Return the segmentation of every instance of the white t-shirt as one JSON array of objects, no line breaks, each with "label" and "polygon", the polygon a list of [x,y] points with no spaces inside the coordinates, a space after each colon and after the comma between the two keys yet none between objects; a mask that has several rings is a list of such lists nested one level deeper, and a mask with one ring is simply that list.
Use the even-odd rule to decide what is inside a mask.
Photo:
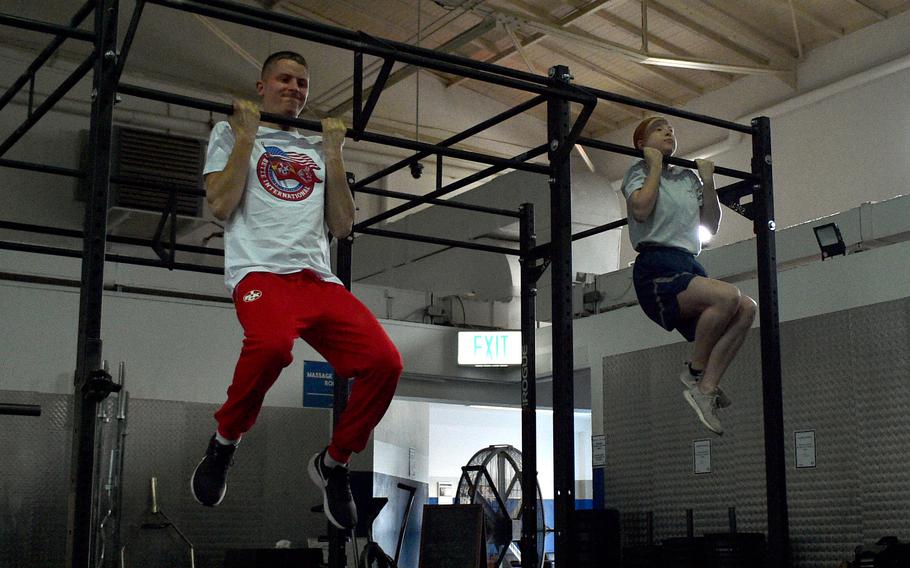
[{"label": "white t-shirt", "polygon": [[[250,272],[293,273],[305,269],[313,270],[322,280],[342,284],[330,269],[328,230],[324,216],[326,171],[319,136],[308,137],[295,133],[260,126],[251,152],[248,178],[241,202],[228,219],[225,226],[225,283],[230,291]],[[223,121],[215,124],[210,137],[204,174],[223,171],[236,139],[229,124]]]},{"label": "white t-shirt", "polygon": [[[657,201],[651,215],[643,222],[636,222],[629,207],[628,223],[630,239],[636,251],[642,243],[679,248],[698,256],[701,250],[701,244],[699,236],[700,211],[703,201],[701,180],[693,171],[668,164],[662,171],[659,184]],[[633,192],[643,187],[648,171],[648,166],[644,160],[639,160],[631,166],[625,175],[622,186],[623,193],[628,201]]]}]

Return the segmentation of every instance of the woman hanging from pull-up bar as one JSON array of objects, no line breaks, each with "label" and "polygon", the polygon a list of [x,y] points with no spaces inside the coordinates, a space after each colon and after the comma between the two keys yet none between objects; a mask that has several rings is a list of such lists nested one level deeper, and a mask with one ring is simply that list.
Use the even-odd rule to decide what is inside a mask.
[{"label": "woman hanging from pull-up bar", "polygon": [[686,387],[682,394],[704,425],[719,436],[724,432],[716,410],[730,405],[730,400],[717,384],[739,350],[755,318],[756,302],[731,284],[710,278],[695,257],[701,252],[700,225],[715,235],[720,223],[721,211],[713,179],[714,163],[707,160],[696,160],[698,175],[690,170],[667,164],[664,159],[675,154],[677,143],[673,126],[664,117],[652,116],[642,121],[634,131],[633,144],[644,153],[644,158],[631,166],[624,177],[622,189],[627,201],[629,232],[633,246],[638,253],[633,270],[633,279],[639,303],[648,317],[669,331],[675,329],[694,345],[692,359],[678,377]]}]

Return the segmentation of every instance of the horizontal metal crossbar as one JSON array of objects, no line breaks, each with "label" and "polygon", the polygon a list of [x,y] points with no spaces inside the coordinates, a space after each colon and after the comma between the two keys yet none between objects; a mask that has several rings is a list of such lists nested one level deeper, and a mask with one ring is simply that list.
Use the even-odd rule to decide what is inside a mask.
[{"label": "horizontal metal crossbar", "polygon": [[660,113],[735,131],[751,135],[753,132],[752,127],[733,122],[683,110],[662,104],[640,100],[610,92],[587,87],[578,87],[602,100],[654,111]]},{"label": "horizontal metal crossbar", "polygon": [[473,243],[441,238],[380,229],[366,228],[359,231],[362,234],[366,234],[390,238],[434,244],[456,248],[461,248],[517,256],[522,255],[520,250],[481,244],[482,243]]},{"label": "horizontal metal crossbar", "polygon": [[[365,132],[360,135],[360,140],[396,147],[425,152],[432,154],[436,153],[455,158],[544,174],[549,172],[548,166],[516,162],[512,159],[490,156],[480,153],[441,147],[433,145],[376,133]],[[233,107],[228,104],[184,96],[127,84],[121,84],[118,90],[121,94],[203,110],[229,115],[233,112]],[[296,127],[318,132],[322,131],[321,121],[293,118],[267,113],[261,113],[261,120],[291,127]],[[345,136],[353,138],[354,133],[353,129],[348,129]]]},{"label": "horizontal metal crossbar", "polygon": [[73,27],[66,26],[5,14],[0,14],[0,25],[2,25],[60,36],[68,38],[91,42],[95,42],[95,36],[92,32]]},{"label": "horizontal metal crossbar", "polygon": [[147,0],[151,3],[303,39],[375,56],[385,59],[392,58],[396,61],[533,93],[557,96],[572,102],[585,103],[585,97],[573,90],[550,86],[547,77],[519,71],[462,57],[413,46],[404,43],[375,38],[340,28],[318,24],[310,21],[221,0]]},{"label": "horizontal metal crossbar", "polygon": [[[520,214],[516,211],[506,210],[442,199],[435,198],[427,201],[428,203],[445,207],[474,211],[515,218],[519,218]],[[359,187],[354,190],[355,192],[388,197],[397,199],[412,200],[420,197],[411,194],[369,187]]]},{"label": "horizontal metal crossbar", "polygon": [[[578,139],[577,143],[583,146],[610,152],[627,155],[634,157],[643,158],[643,152],[634,148],[583,137]],[[719,166],[715,166],[715,174],[746,180],[758,180],[757,176],[753,173]],[[664,158],[667,163],[694,169],[697,167],[695,161],[672,157]]]},{"label": "horizontal metal crossbar", "polygon": [[[430,201],[481,180],[509,168],[509,166],[501,166],[497,165],[488,168],[445,186],[433,192],[426,194],[406,203],[376,215],[355,225],[354,230],[362,232],[363,229]],[[547,152],[547,145],[543,144],[513,158],[518,164]]]}]

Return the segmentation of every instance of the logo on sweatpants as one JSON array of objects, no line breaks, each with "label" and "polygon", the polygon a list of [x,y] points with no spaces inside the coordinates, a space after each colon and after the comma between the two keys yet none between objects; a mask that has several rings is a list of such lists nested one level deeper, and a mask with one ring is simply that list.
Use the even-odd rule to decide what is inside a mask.
[{"label": "logo on sweatpants", "polygon": [[258,299],[262,296],[262,292],[258,290],[252,290],[246,294],[243,298],[243,302],[252,302]]}]

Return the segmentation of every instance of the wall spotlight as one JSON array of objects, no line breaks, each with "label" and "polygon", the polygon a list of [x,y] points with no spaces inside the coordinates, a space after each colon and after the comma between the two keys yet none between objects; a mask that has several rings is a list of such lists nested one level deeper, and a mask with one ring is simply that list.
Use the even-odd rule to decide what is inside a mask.
[{"label": "wall spotlight", "polygon": [[411,175],[415,179],[420,179],[421,175],[424,168],[423,164],[417,161],[413,161],[415,162],[411,162],[409,166]]},{"label": "wall spotlight", "polygon": [[846,248],[841,233],[838,227],[835,223],[830,223],[818,226],[813,228],[820,249],[822,254],[822,260],[835,255],[846,255]]}]

